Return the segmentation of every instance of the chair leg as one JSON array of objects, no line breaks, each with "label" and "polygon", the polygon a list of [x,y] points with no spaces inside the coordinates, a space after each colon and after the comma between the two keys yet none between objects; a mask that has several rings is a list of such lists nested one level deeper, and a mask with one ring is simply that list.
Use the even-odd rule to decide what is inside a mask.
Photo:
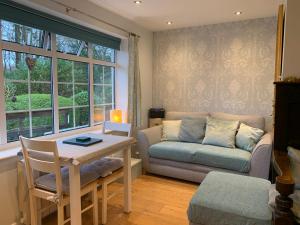
[{"label": "chair leg", "polygon": [[59,225],[63,225],[64,223],[64,205],[62,204],[58,204],[57,207],[57,222],[58,220],[57,224]]},{"label": "chair leg", "polygon": [[37,221],[38,215],[37,217],[38,212],[37,207],[37,201],[35,196],[31,193],[29,193],[30,199],[30,209],[31,225],[38,225],[38,219]]},{"label": "chair leg", "polygon": [[102,223],[103,225],[106,224],[107,220],[107,183],[103,183],[102,186]]},{"label": "chair leg", "polygon": [[65,206],[65,216],[66,218],[70,218],[70,204],[66,205]]},{"label": "chair leg", "polygon": [[94,225],[98,225],[98,198],[97,189],[97,185],[95,185],[93,191],[92,195],[93,201],[93,223]]},{"label": "chair leg", "polygon": [[40,198],[36,198],[37,212],[37,225],[42,225],[42,215],[41,211],[42,207],[41,199]]}]

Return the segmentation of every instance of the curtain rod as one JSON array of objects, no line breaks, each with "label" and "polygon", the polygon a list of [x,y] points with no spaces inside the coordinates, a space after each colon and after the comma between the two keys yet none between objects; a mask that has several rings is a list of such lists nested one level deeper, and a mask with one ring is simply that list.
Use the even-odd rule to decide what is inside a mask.
[{"label": "curtain rod", "polygon": [[120,27],[106,21],[98,18],[94,16],[88,14],[82,11],[65,4],[60,2],[56,0],[49,0],[61,6],[65,7],[66,12],[67,14],[71,11],[76,12],[91,18],[105,24],[122,31],[128,34],[128,35],[132,35],[140,38],[140,36],[134,33],[128,31],[123,28]]}]

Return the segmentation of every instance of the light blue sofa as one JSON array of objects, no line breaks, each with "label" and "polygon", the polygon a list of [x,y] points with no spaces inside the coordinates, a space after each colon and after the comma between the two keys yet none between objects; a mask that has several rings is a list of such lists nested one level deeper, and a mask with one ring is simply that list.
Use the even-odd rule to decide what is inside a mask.
[{"label": "light blue sofa", "polygon": [[[266,132],[255,148],[252,153],[239,149],[230,149],[216,146],[191,143],[168,141],[161,141],[162,130],[162,126],[155,126],[138,132],[137,139],[137,144],[138,150],[142,159],[143,167],[144,171],[155,174],[177,178],[200,183],[205,177],[208,172],[213,171],[220,171],[257,177],[268,179],[272,146],[272,136],[270,132]],[[250,126],[265,130],[265,121],[264,117],[252,115],[237,115],[222,113],[181,112],[167,112],[166,116],[166,120],[178,120],[187,117],[192,117],[197,118],[210,116],[221,119],[233,120],[237,120]]]}]

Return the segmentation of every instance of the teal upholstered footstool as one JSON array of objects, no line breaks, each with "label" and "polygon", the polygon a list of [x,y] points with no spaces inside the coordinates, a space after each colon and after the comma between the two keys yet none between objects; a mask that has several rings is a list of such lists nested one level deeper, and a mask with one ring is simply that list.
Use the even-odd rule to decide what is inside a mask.
[{"label": "teal upholstered footstool", "polygon": [[272,217],[272,212],[268,205],[270,182],[264,179],[232,174],[213,171],[209,173],[203,181],[191,200],[188,211],[188,217],[191,225],[271,225]]}]

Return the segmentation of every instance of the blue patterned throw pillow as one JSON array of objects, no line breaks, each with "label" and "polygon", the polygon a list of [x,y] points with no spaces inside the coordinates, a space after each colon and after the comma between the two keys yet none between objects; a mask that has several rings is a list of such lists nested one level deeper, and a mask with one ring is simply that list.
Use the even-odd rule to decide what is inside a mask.
[{"label": "blue patterned throw pillow", "polygon": [[241,123],[239,130],[236,136],[236,146],[241,149],[251,152],[254,148],[263,135],[264,133],[264,131],[258,128],[251,127],[245,124]]},{"label": "blue patterned throw pillow", "polygon": [[239,123],[239,121],[224,120],[218,119],[211,117],[207,117],[207,122],[205,136],[203,141],[202,144],[213,145],[225,147],[230,148],[235,148],[235,137]]}]

